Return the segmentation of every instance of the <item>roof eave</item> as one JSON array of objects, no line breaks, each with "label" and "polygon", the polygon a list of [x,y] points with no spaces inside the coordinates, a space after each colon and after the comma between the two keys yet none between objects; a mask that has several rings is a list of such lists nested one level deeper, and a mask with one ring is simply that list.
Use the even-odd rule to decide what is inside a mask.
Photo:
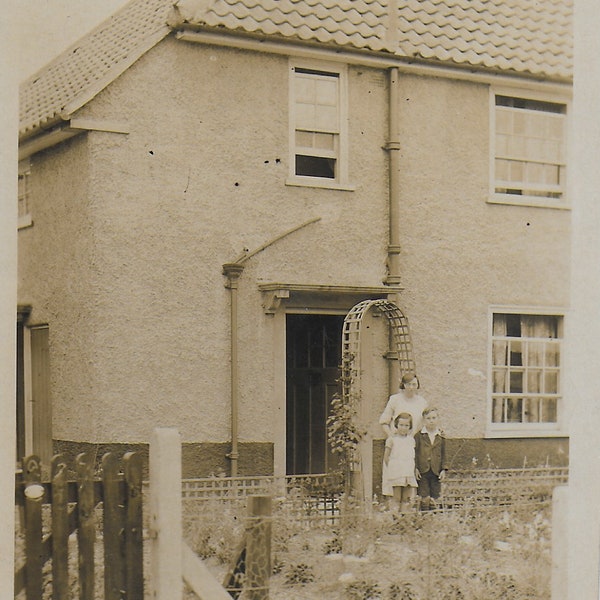
[{"label": "roof eave", "polygon": [[241,29],[234,30],[223,27],[212,27],[198,23],[179,23],[175,31],[176,39],[218,45],[222,45],[273,53],[295,55],[306,53],[323,54],[353,63],[384,67],[403,66],[417,70],[429,71],[431,75],[445,73],[449,78],[454,73],[458,77],[486,77],[491,79],[506,78],[526,82],[551,85],[567,88],[572,86],[573,82],[572,76],[562,76],[553,74],[497,68],[481,65],[413,56],[406,56],[386,50],[374,50],[370,48],[358,48],[352,45],[341,45],[334,42],[323,42],[279,35],[251,32]]}]

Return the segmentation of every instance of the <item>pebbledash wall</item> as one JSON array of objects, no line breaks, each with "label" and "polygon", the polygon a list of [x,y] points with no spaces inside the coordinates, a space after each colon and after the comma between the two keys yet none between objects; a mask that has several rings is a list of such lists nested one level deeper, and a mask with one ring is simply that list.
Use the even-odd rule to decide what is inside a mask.
[{"label": "pebbledash wall", "polygon": [[[32,157],[32,210],[34,226],[19,233],[19,303],[33,306],[30,323],[49,323],[53,433],[56,450],[145,448],[154,427],[178,427],[183,440],[184,477],[227,471],[230,434],[230,295],[221,265],[314,217],[320,219],[268,247],[247,262],[239,284],[240,474],[266,474],[281,468],[284,443],[285,386],[281,386],[283,307],[273,316],[265,314],[259,284],[272,282],[381,287],[386,271],[388,164],[384,146],[387,140],[388,95],[386,70],[349,66],[349,173],[354,192],[284,185],[288,174],[288,58],[165,39],[80,111],[81,118],[125,123],[127,134],[92,131]],[[409,317],[423,395],[440,408],[455,468],[489,460],[499,466],[567,462],[567,438],[485,440],[489,305],[568,307],[569,211],[489,204],[489,87],[483,84],[402,74],[400,99],[401,291],[396,301]],[[373,369],[365,402],[369,402],[375,450],[374,481],[378,482],[382,442],[377,420],[388,394],[387,362],[380,353],[371,358]]]}]

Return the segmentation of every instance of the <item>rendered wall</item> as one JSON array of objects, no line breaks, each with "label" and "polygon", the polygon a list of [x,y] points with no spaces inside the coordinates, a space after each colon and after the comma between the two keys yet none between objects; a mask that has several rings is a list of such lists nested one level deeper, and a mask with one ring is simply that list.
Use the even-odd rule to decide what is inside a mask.
[{"label": "rendered wall", "polygon": [[[153,427],[178,427],[185,443],[206,445],[208,454],[230,440],[229,293],[221,266],[313,217],[321,220],[284,238],[249,260],[239,282],[239,326],[240,440],[262,461],[271,454],[271,442],[282,435],[280,415],[286,400],[281,384],[281,318],[264,314],[259,283],[378,286],[385,276],[387,225],[387,84],[384,70],[349,67],[349,155],[352,192],[288,186],[288,60],[284,57],[185,43],[169,38],[152,50],[80,112],[85,118],[126,123],[129,134],[91,132],[35,157],[33,170],[44,199],[33,207],[34,227],[20,232],[20,302],[34,305],[33,320],[50,323],[54,438],[100,444],[148,442]],[[485,435],[488,307],[492,304],[568,307],[569,213],[564,211],[487,204],[489,168],[489,92],[487,86],[402,74],[400,104],[400,222],[402,291],[397,302],[409,317],[423,394],[441,409],[444,427],[451,438],[480,438]],[[388,397],[387,363],[377,334],[366,345],[372,370],[367,377],[372,436],[381,436],[376,420]]]},{"label": "rendered wall", "polygon": [[[240,441],[261,442],[273,440],[273,416],[286,400],[273,394],[273,318],[264,314],[258,282],[282,282],[335,285],[380,285],[385,273],[387,182],[385,143],[386,90],[384,73],[367,69],[350,69],[350,154],[353,192],[285,186],[288,170],[288,59],[189,44],[169,39],[147,54],[81,112],[81,117],[127,123],[129,135],[95,132],[87,134],[90,202],[92,206],[94,289],[82,291],[77,303],[81,314],[72,313],[78,329],[92,320],[97,324],[88,354],[93,356],[85,418],[62,419],[69,410],[61,398],[80,376],[58,350],[52,364],[61,373],[52,390],[61,420],[55,425],[56,437],[89,442],[144,442],[155,426],[178,427],[185,442],[222,443],[230,438],[229,293],[221,266],[234,260],[245,248],[254,249],[310,218],[318,217],[322,220],[285,238],[248,261],[239,290]],[[58,302],[64,288],[59,280],[47,282]],[[75,223],[75,236],[85,232]]]},{"label": "rendered wall", "polygon": [[[449,437],[481,438],[485,435],[488,349],[488,310],[491,305],[531,307],[556,307],[566,312],[569,306],[570,212],[555,209],[489,204],[489,86],[405,75],[402,80],[401,130],[402,150],[401,188],[402,218],[400,225],[402,245],[402,305],[409,317],[423,392],[431,404],[439,406],[444,427]],[[491,461],[500,463],[503,456],[495,443]],[[468,460],[469,456],[457,456],[457,460]]]}]

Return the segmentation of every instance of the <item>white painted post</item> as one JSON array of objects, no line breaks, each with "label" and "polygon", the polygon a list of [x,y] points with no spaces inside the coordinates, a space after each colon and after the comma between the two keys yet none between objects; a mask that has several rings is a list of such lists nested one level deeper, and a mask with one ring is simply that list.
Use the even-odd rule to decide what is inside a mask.
[{"label": "white painted post", "polygon": [[149,502],[150,514],[151,560],[151,587],[153,600],[181,600],[183,593],[182,564],[182,508],[181,485],[182,476],[181,459],[181,440],[178,430],[173,428],[156,428],[151,439],[149,457],[150,487],[150,497]]},{"label": "white painted post", "polygon": [[551,584],[551,600],[566,600],[568,596],[568,540],[569,536],[568,527],[568,485],[554,487],[552,499],[552,561]]},{"label": "white painted post", "polygon": [[3,450],[0,454],[0,509],[2,516],[2,526],[0,532],[0,598],[12,598],[14,594],[14,485],[16,454],[16,408],[15,397],[16,375],[16,325],[17,285],[17,176],[18,84],[22,74],[19,68],[19,36],[21,28],[15,25],[15,17],[24,16],[25,10],[16,4],[2,6],[8,13],[0,19],[0,47],[4,58],[0,63],[0,107],[0,196],[0,341],[0,429]]}]

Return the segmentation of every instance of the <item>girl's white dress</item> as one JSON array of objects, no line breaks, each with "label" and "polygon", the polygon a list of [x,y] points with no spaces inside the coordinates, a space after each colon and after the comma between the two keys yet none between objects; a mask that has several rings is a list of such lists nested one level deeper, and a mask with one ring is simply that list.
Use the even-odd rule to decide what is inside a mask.
[{"label": "girl's white dress", "polygon": [[415,441],[413,435],[402,436],[396,434],[386,439],[385,446],[391,448],[388,464],[383,463],[382,478],[382,494],[388,496],[393,496],[393,486],[408,486],[417,487],[417,482],[415,478]]}]

